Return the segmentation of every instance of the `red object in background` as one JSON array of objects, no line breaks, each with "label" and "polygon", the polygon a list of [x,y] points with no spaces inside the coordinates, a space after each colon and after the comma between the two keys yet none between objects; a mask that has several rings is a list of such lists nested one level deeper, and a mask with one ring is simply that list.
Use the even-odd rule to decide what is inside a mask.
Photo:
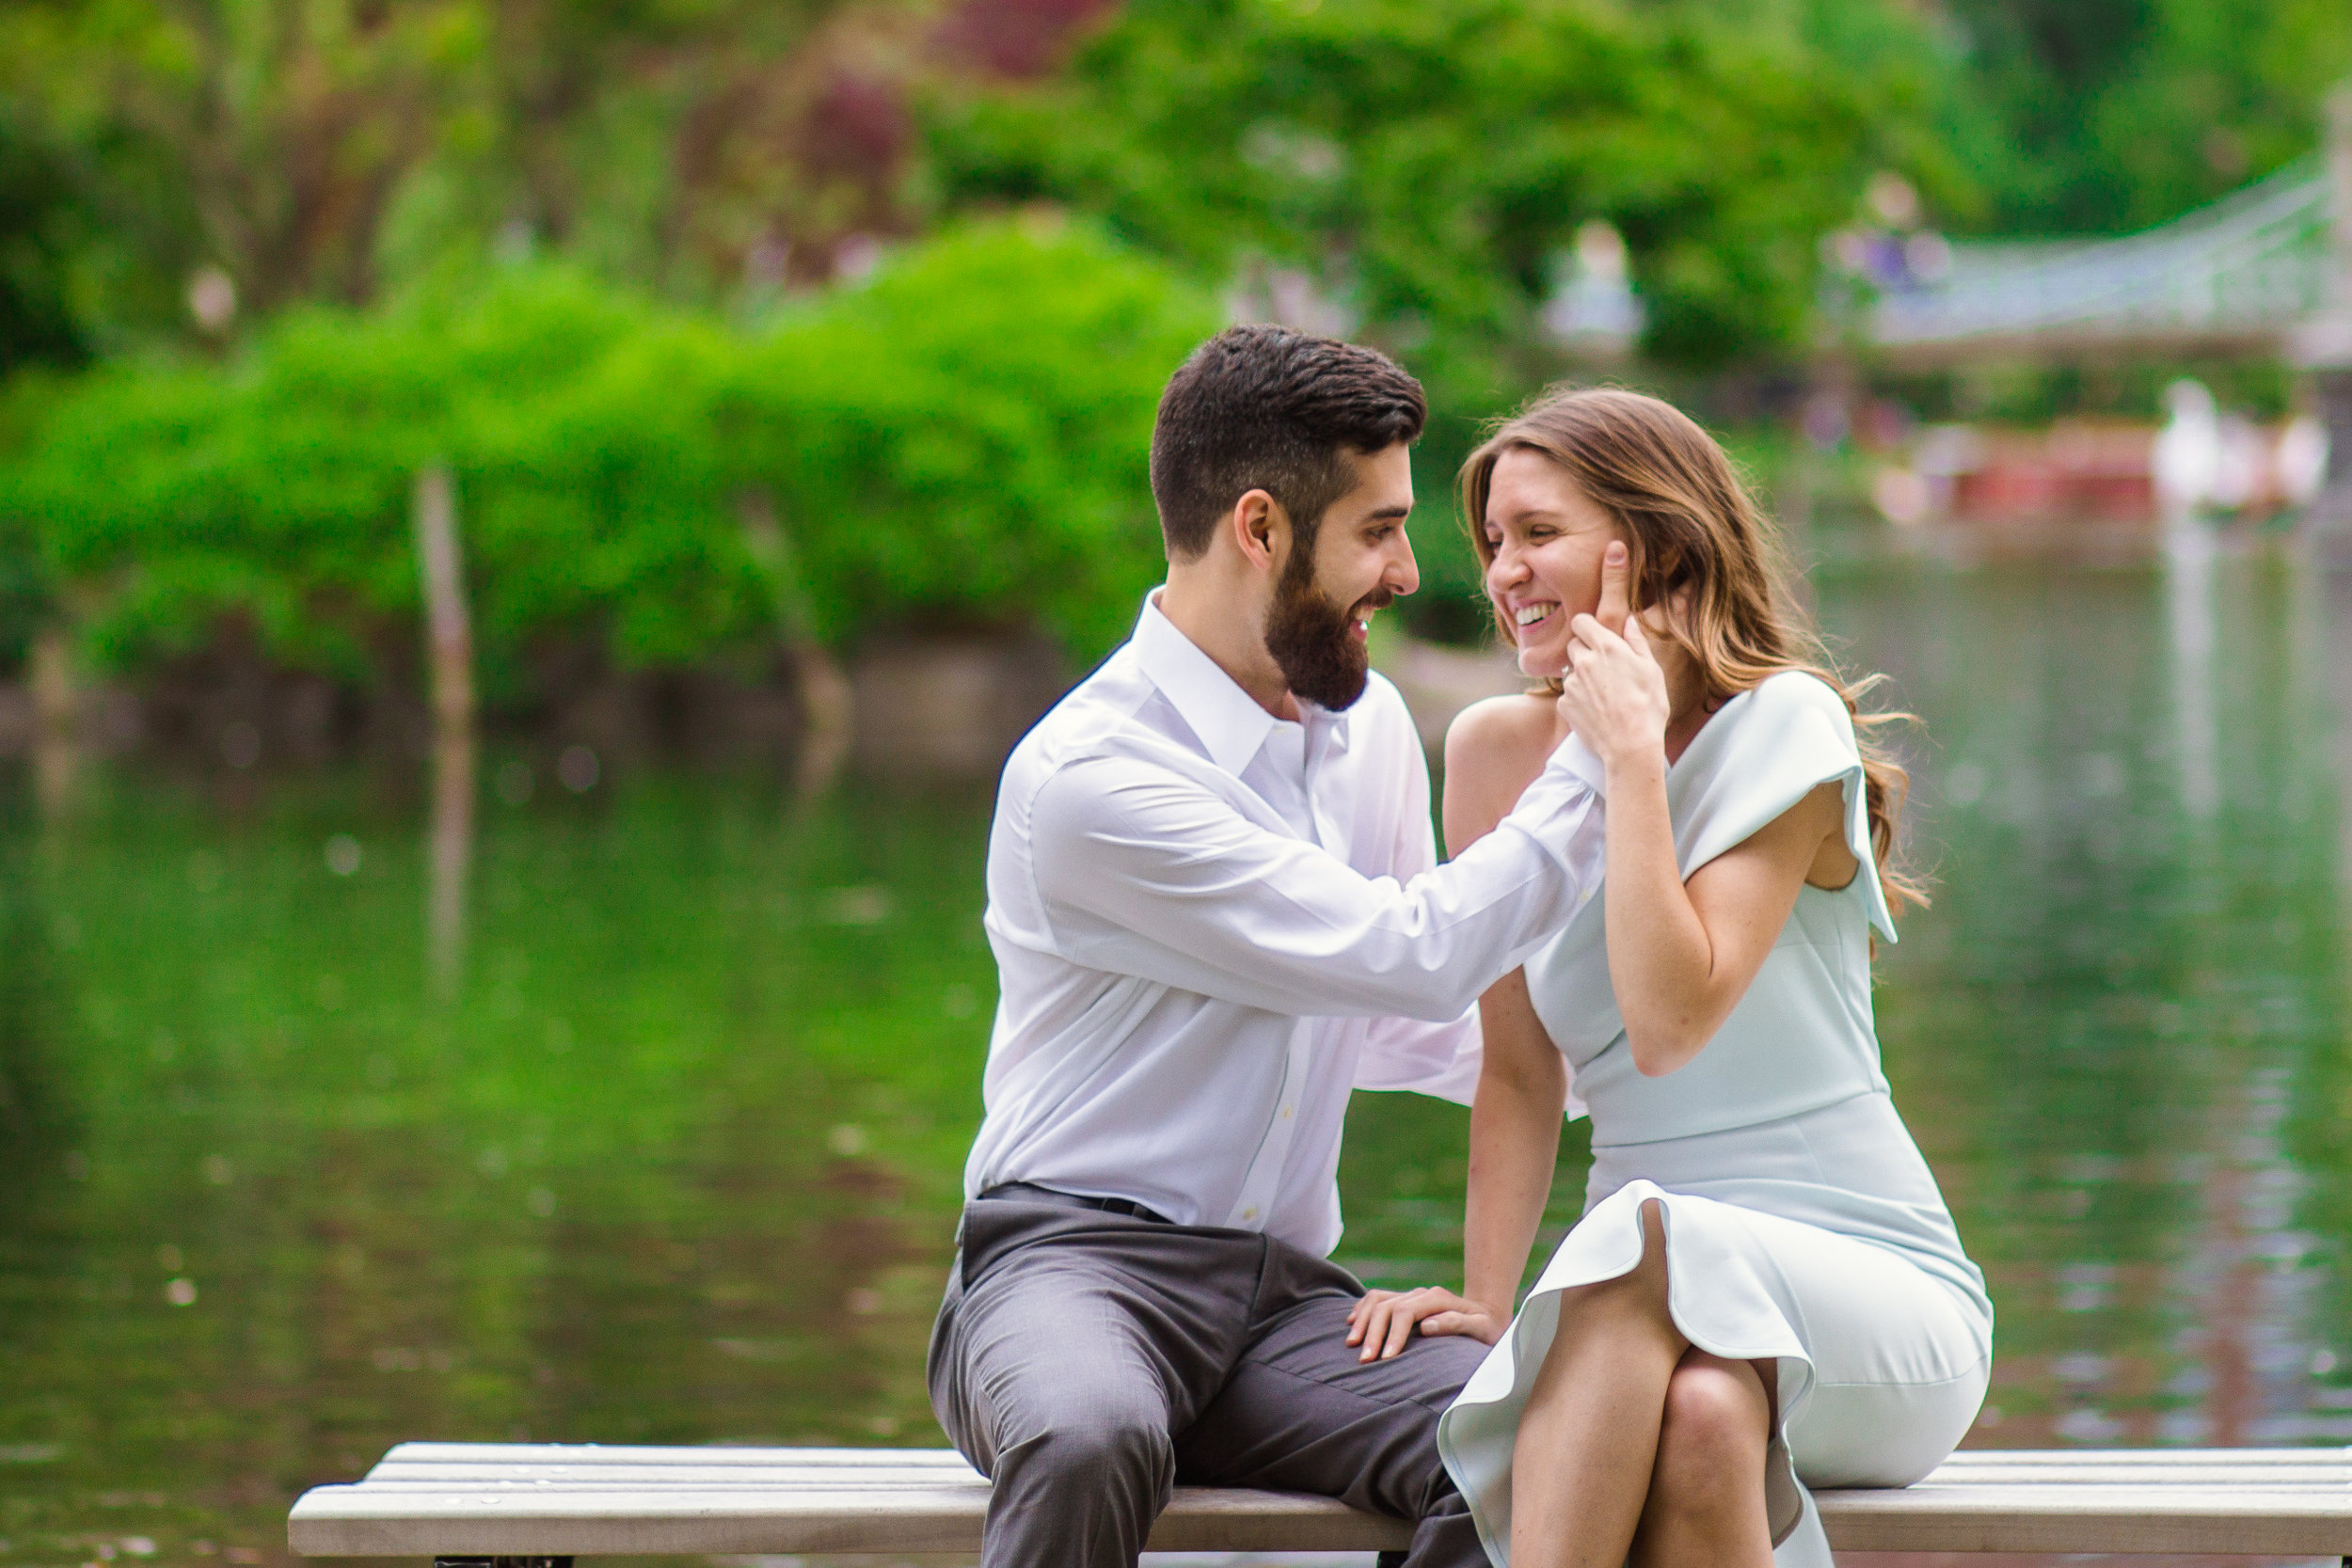
[{"label": "red object in background", "polygon": [[2153,521],[2157,505],[2149,464],[2156,431],[2147,426],[2067,421],[2042,432],[1988,431],[1979,432],[1976,460],[1970,468],[1953,475],[1951,513],[1963,520],[1992,522],[2066,521]]},{"label": "red object in background", "polygon": [[861,76],[845,71],[833,75],[808,113],[802,137],[802,158],[812,172],[879,183],[895,170],[915,132],[901,84]]},{"label": "red object in background", "polygon": [[965,0],[942,22],[937,37],[951,53],[968,63],[1003,77],[1026,80],[1043,76],[1057,67],[1083,24],[1113,8],[1117,0]]}]

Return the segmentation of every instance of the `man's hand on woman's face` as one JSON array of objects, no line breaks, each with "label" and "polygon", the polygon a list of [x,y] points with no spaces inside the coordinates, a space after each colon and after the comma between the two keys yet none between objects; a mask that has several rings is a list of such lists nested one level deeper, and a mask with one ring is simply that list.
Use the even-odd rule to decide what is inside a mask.
[{"label": "man's hand on woman's face", "polygon": [[1425,1337],[1464,1336],[1492,1346],[1507,1325],[1509,1314],[1442,1289],[1423,1288],[1408,1291],[1371,1291],[1352,1307],[1345,1344],[1362,1347],[1359,1362],[1391,1359],[1403,1353],[1416,1330]]}]

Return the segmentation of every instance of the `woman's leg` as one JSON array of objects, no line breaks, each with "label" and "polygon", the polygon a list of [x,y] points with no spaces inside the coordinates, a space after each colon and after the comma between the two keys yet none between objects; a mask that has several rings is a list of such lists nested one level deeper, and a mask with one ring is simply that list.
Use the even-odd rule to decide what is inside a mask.
[{"label": "woman's leg", "polygon": [[1644,1256],[1627,1275],[1562,1292],[1557,1329],[1530,1394],[1516,1438],[1512,1474],[1511,1560],[1514,1568],[1621,1568],[1648,1498],[1665,1394],[1688,1342],[1675,1328],[1666,1308],[1666,1261],[1659,1207],[1655,1200],[1641,1207]]},{"label": "woman's leg", "polygon": [[1631,1553],[1632,1568],[1669,1568],[1701,1562],[1730,1568],[1769,1568],[1772,1553],[1764,1482],[1765,1464],[1772,1416],[1772,1390],[1766,1379],[1775,1367],[1721,1358],[1693,1347],[1686,1351],[1667,1385],[1649,1494]]},{"label": "woman's leg", "polygon": [[1660,1205],[1653,1200],[1640,1209],[1645,1248],[1637,1268],[1616,1278],[1562,1292],[1558,1327],[1530,1395],[1516,1438],[1512,1483],[1511,1558],[1514,1568],[1621,1568],[1631,1551],[1637,1563],[1704,1561],[1730,1568],[1769,1568],[1771,1549],[1762,1485],[1771,1401],[1756,1370],[1697,1352],[1674,1325],[1667,1306],[1667,1266]]}]

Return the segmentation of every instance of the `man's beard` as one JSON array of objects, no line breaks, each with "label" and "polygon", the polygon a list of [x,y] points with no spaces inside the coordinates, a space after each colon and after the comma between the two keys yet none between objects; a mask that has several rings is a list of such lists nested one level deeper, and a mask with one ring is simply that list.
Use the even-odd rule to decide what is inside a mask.
[{"label": "man's beard", "polygon": [[1368,647],[1351,635],[1359,611],[1366,616],[1392,602],[1394,594],[1379,590],[1353,606],[1339,605],[1324,594],[1314,582],[1311,549],[1293,555],[1280,578],[1266,626],[1265,644],[1295,695],[1332,711],[1345,710],[1360,698],[1368,683]]}]

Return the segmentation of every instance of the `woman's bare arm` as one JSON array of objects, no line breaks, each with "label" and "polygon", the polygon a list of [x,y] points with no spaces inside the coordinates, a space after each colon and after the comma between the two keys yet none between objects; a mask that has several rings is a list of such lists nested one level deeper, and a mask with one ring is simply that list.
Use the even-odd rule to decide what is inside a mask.
[{"label": "woman's bare arm", "polygon": [[1517,970],[1489,989],[1480,1001],[1484,1046],[1481,1073],[1471,1112],[1465,1237],[1465,1295],[1492,1310],[1498,1325],[1508,1321],[1550,1190],[1569,1083],[1565,1059],[1534,1011],[1523,970]]},{"label": "woman's bare arm", "polygon": [[1643,802],[1630,812],[1621,805],[1619,774],[1609,773],[1610,810],[1605,910],[1611,978],[1636,1067],[1650,1077],[1672,1072],[1697,1055],[1745,993],[1791,914],[1801,888],[1824,841],[1843,826],[1842,787],[1835,783],[1818,786],[1756,835],[1703,866],[1686,882],[1681,879],[1667,821],[1662,775],[1636,785]]},{"label": "woman's bare arm", "polygon": [[1574,667],[1565,683],[1563,705],[1604,763],[1607,796],[1605,911],[1611,979],[1635,1065],[1645,1075],[1663,1075],[1684,1066],[1704,1048],[1745,992],[1792,912],[1799,891],[1820,862],[1852,859],[1844,847],[1842,784],[1821,784],[1767,827],[1683,880],[1677,856],[1666,798],[1666,686],[1637,622],[1620,637],[1580,616]]},{"label": "woman's bare arm", "polygon": [[[1430,1289],[1400,1293],[1371,1291],[1354,1310],[1347,1343],[1362,1346],[1362,1359],[1389,1358],[1402,1352],[1413,1335],[1466,1335],[1492,1344],[1506,1325],[1550,1187],[1567,1087],[1565,1065],[1534,1011],[1522,971],[1514,971],[1491,987],[1479,1001],[1483,1040],[1482,1069],[1471,1114],[1464,1293]],[[1457,855],[1506,816],[1564,736],[1554,704],[1543,697],[1515,696],[1489,700],[1465,711],[1449,732],[1442,813],[1449,854]]]}]

